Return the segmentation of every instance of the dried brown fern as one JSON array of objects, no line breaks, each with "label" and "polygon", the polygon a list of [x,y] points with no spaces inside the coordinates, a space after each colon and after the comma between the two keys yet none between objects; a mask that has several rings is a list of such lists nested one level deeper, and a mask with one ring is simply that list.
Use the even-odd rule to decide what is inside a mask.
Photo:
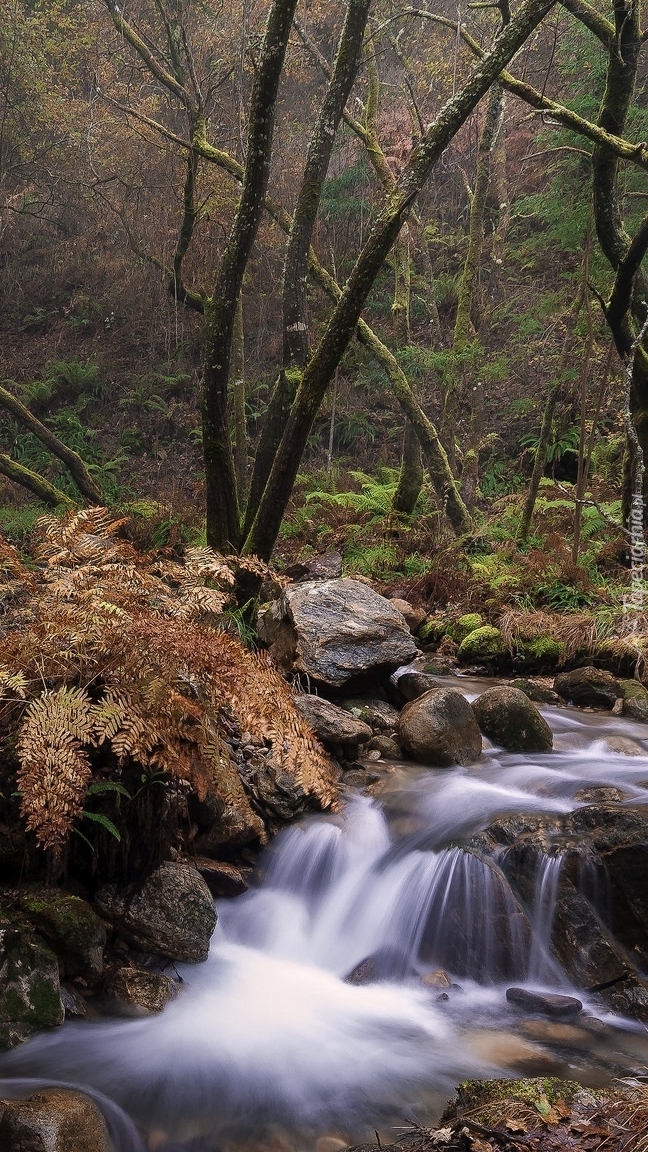
[{"label": "dried brown fern", "polygon": [[83,689],[63,687],[55,691],[45,691],[27,706],[17,745],[21,763],[17,784],[22,794],[21,808],[28,830],[34,831],[40,847],[52,849],[58,853],[71,832],[74,822],[81,814],[85,792],[91,776],[90,759],[82,744],[91,742],[93,729],[93,709],[87,694]]},{"label": "dried brown fern", "polygon": [[[19,784],[25,821],[40,845],[59,854],[81,810],[93,763],[113,764],[116,772],[132,764],[147,773],[163,773],[186,783],[202,797],[213,790],[226,807],[251,811],[245,787],[220,736],[224,716],[264,750],[263,765],[279,787],[287,781],[310,803],[328,807],[337,797],[334,769],[305,722],[295,711],[289,690],[277,672],[251,653],[236,639],[206,624],[217,621],[230,596],[239,560],[221,557],[207,549],[189,549],[183,561],[151,560],[113,537],[122,524],[103,509],[87,509],[62,518],[46,517],[39,522],[36,554],[43,569],[32,578],[34,591],[26,618],[11,618],[3,636],[3,663],[0,696],[6,696],[12,708],[0,713],[0,722],[15,726],[20,764]],[[252,558],[244,562],[255,574],[268,574],[268,567]],[[253,776],[248,771],[245,783],[255,796]],[[9,553],[7,565],[19,562]]]}]

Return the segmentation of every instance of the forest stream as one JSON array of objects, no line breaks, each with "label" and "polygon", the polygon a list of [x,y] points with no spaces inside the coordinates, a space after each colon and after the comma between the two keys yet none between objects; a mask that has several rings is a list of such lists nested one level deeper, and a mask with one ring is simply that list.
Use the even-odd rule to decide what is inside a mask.
[{"label": "forest stream", "polygon": [[[549,837],[547,852],[538,863],[524,932],[515,896],[502,890],[504,872],[495,871],[474,851],[459,847],[498,818],[566,813],[585,803],[575,797],[588,789],[621,788],[626,806],[648,803],[648,728],[625,719],[568,708],[541,709],[554,731],[554,752],[538,756],[488,750],[477,768],[429,769],[410,763],[387,767],[376,796],[350,794],[342,814],[314,817],[281,833],[265,854],[258,885],[237,899],[217,902],[219,918],[207,963],[181,967],[184,992],[157,1017],[66,1024],[62,1029],[40,1035],[2,1059],[3,1094],[33,1088],[33,1077],[90,1087],[116,1102],[145,1130],[168,1134],[155,1147],[206,1150],[287,1132],[288,1147],[309,1148],[318,1135],[332,1133],[351,1143],[379,1128],[435,1115],[460,1079],[535,1073],[528,1063],[535,1046],[521,1037],[525,1013],[505,997],[510,985],[578,997],[585,1007],[578,1026],[592,1037],[591,1051],[568,1054],[550,1042],[537,1048],[539,1070],[595,1084],[615,1075],[638,1075],[648,1062],[648,1035],[643,1025],[611,1015],[594,993],[572,986],[548,947],[562,857]],[[117,1117],[114,1128],[121,1152],[139,1147],[139,1136]],[[468,697],[484,686],[462,681]],[[420,977],[440,969],[436,977],[423,983]],[[582,884],[593,883],[584,867]]]}]

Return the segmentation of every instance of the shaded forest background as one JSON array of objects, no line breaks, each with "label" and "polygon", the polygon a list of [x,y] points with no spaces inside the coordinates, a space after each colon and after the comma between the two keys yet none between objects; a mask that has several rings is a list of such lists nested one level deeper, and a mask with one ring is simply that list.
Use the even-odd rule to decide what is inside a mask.
[{"label": "shaded forest background", "polygon": [[[274,557],[287,560],[337,547],[349,569],[407,588],[417,581],[442,602],[472,599],[491,607],[510,602],[559,610],[598,607],[616,614],[629,587],[627,535],[622,529],[622,484],[627,441],[626,374],[603,315],[615,278],[597,240],[592,204],[592,143],[511,94],[491,89],[455,136],[425,186],[367,301],[364,317],[393,355],[439,435],[471,522],[459,542],[422,467],[386,369],[356,339],[350,343],[313,425]],[[114,5],[9,1],[0,31],[0,373],[4,386],[86,462],[107,504],[129,511],[137,544],[176,547],[205,539],[201,412],[204,320],[169,283],[187,218],[187,115],[115,27]],[[444,2],[431,13],[379,4],[371,12],[361,65],[334,146],[312,240],[320,262],[341,285],[410,152],[449,95],[461,89],[473,62],[456,29],[457,8]],[[195,70],[214,143],[239,165],[245,160],[248,105],[268,5],[134,1],[121,13],[161,63],[177,38],[179,56]],[[275,219],[265,213],[245,274],[232,369],[232,429],[239,451],[239,485],[245,487],[275,379],[282,370],[281,285],[286,236]],[[310,3],[301,8],[288,45],[279,94],[268,194],[291,212],[344,15],[343,5]],[[558,4],[516,57],[510,71],[544,96],[595,122],[604,96],[610,46]],[[240,186],[224,168],[195,155],[191,240],[181,258],[183,292],[199,294],[213,284],[235,211]],[[0,412],[0,451],[79,498],[62,463],[6,410]],[[21,545],[44,507],[11,479],[0,477],[0,530]],[[618,171],[617,192],[628,235],[640,231],[646,194],[643,165],[626,163]],[[630,142],[648,139],[648,110],[641,59],[624,133]],[[488,47],[504,11],[477,5],[460,15],[468,34]],[[520,534],[524,501],[539,444],[543,477],[532,525]],[[331,307],[317,286],[309,285],[308,311],[314,345]],[[605,4],[587,9],[603,22],[615,19]]]}]

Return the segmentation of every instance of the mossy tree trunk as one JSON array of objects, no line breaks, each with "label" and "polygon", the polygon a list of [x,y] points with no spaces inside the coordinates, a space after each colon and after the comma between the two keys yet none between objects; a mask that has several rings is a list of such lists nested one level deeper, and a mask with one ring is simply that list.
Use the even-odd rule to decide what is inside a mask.
[{"label": "mossy tree trunk", "polygon": [[[644,219],[633,239],[627,234],[622,214],[620,188],[621,164],[620,157],[598,143],[593,150],[593,206],[596,231],[602,250],[615,272],[615,284],[605,312],[619,354],[626,361],[632,356],[632,376],[629,395],[630,413],[637,437],[637,443],[645,458],[648,451],[648,346],[645,339],[636,347],[635,340],[645,321],[648,284],[641,268],[641,262],[648,248],[648,218]],[[597,124],[607,133],[620,138],[624,134],[635,88],[640,53],[645,37],[640,26],[640,6],[637,0],[614,0],[614,35],[609,49],[605,89]],[[629,440],[623,484],[624,512],[627,521],[633,497],[632,445]],[[648,491],[644,477],[644,523],[648,526]]]},{"label": "mossy tree trunk", "polygon": [[213,292],[205,303],[206,328],[202,404],[203,447],[206,485],[206,531],[208,543],[218,550],[238,550],[241,532],[235,470],[229,431],[228,394],[233,330],[243,277],[260,222],[268,180],[274,128],[277,91],[297,0],[273,0],[267,22],[256,69],[251,99],[245,170],[239,203],[221,262]]},{"label": "mossy tree trunk", "polygon": [[410,157],[387,204],[379,215],[351,273],[318,347],[306,367],[252,528],[244,544],[244,550],[268,559],[274,546],[312,424],[330,382],[359,320],[366,299],[416,197],[444,150],[503,68],[551,8],[553,0],[527,0],[498,37],[463,88],[445,104]]},{"label": "mossy tree trunk", "polygon": [[26,488],[36,495],[41,501],[51,507],[60,506],[67,509],[74,506],[74,502],[65,494],[36,473],[15,461],[4,453],[0,453],[0,473],[21,486]]},{"label": "mossy tree trunk", "polygon": [[371,0],[350,0],[325,98],[310,140],[303,176],[289,234],[282,279],[283,319],[283,367],[276,381],[257,449],[245,519],[244,533],[248,531],[252,523],[292,406],[309,350],[309,328],[307,302],[308,257],[314,227],[336,133],[361,60],[363,38]]},{"label": "mossy tree trunk", "polygon": [[[103,494],[99,486],[90,474],[82,458],[59,439],[54,433],[38,420],[26,406],[4,387],[0,386],[0,406],[6,409],[54,455],[64,463],[81,495],[94,504],[100,504],[104,502]],[[45,482],[46,487],[43,491],[59,492]],[[53,503],[65,502],[66,498],[59,495]],[[34,491],[33,482],[26,485]],[[53,501],[48,499],[49,504]]]}]

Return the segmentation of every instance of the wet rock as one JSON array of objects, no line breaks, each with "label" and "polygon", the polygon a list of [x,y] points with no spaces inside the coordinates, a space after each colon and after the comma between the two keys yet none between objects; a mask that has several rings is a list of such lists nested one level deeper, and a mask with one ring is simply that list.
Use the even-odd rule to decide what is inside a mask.
[{"label": "wet rock", "polygon": [[623,679],[619,681],[623,697],[621,713],[631,719],[648,722],[648,691],[639,681],[632,679]]},{"label": "wet rock", "polygon": [[543,752],[550,751],[553,745],[553,736],[550,728],[535,706],[524,693],[514,688],[505,686],[498,686],[487,690],[474,701],[472,706],[474,714],[481,730],[493,743],[511,751]]},{"label": "wet rock", "polygon": [[555,705],[560,703],[560,698],[557,692],[545,685],[534,680],[523,678],[519,678],[511,681],[509,686],[523,692],[532,702],[540,704],[550,704]]},{"label": "wet rock", "polygon": [[69,1089],[44,1088],[26,1100],[0,1101],[0,1146],[4,1152],[116,1152],[104,1118],[95,1103],[83,1093]]},{"label": "wet rock", "polygon": [[407,601],[393,596],[389,601],[403,616],[411,632],[415,633],[418,628],[423,624],[426,619],[426,614],[425,610],[414,606]]},{"label": "wet rock", "polygon": [[518,987],[507,988],[506,995],[507,1001],[524,1010],[552,1017],[562,1018],[575,1016],[580,1014],[583,1006],[581,1001],[574,997],[548,993],[538,992]]},{"label": "wet rock", "polygon": [[583,788],[574,793],[574,799],[583,802],[590,804],[595,804],[621,802],[627,798],[627,794],[620,789],[613,786],[602,786],[596,787]]},{"label": "wet rock", "polygon": [[232,897],[247,891],[249,886],[245,877],[239,868],[229,862],[214,860],[207,858],[197,857],[192,859],[192,863],[205,881],[213,897]]},{"label": "wet rock", "polygon": [[426,988],[443,989],[448,989],[452,987],[452,981],[446,972],[442,969],[437,969],[423,974],[420,979],[420,983]]},{"label": "wet rock", "polygon": [[196,869],[186,864],[166,862],[153,872],[138,891],[128,895],[111,886],[102,889],[96,896],[96,904],[99,910],[113,925],[126,942],[138,948],[185,962],[201,962],[207,958],[210,940],[216,923],[216,914],[208,887]]},{"label": "wet rock", "polygon": [[61,999],[65,1013],[65,1019],[79,1019],[86,1018],[88,1014],[88,1005],[76,987],[70,984],[64,985],[62,983],[60,990]]},{"label": "wet rock", "polygon": [[109,998],[135,1011],[131,1014],[144,1015],[159,1013],[171,1001],[176,998],[180,990],[177,982],[162,973],[151,972],[129,967],[121,967],[108,974],[104,983],[104,991]]},{"label": "wet rock", "polygon": [[474,763],[481,755],[482,743],[480,731],[471,708],[463,695],[455,689],[442,689],[429,692],[405,705],[400,715],[399,728],[402,744],[417,761],[434,766],[448,767],[453,765]]},{"label": "wet rock", "polygon": [[622,696],[621,684],[610,672],[588,666],[557,675],[554,681],[554,689],[564,701],[585,707],[612,709],[617,698]]},{"label": "wet rock", "polygon": [[351,712],[317,696],[306,694],[294,694],[295,707],[308,722],[319,739],[325,744],[348,745],[358,746],[367,743],[373,735],[371,727],[354,716]]},{"label": "wet rock", "polygon": [[407,702],[413,700],[430,691],[438,690],[443,686],[439,684],[438,678],[428,672],[412,670],[399,675],[396,681],[397,688],[403,700]]},{"label": "wet rock", "polygon": [[344,772],[342,778],[343,784],[349,787],[357,788],[361,789],[366,788],[375,783],[380,779],[380,773],[362,768],[353,768]]},{"label": "wet rock", "polygon": [[370,956],[361,961],[345,978],[345,983],[358,986],[367,985],[373,983],[378,979],[377,975],[376,966],[374,958]]},{"label": "wet rock", "polygon": [[381,732],[385,731],[392,732],[398,727],[399,710],[386,701],[374,698],[358,698],[354,697],[341,700],[341,707],[352,713],[357,719],[368,725],[375,731]]},{"label": "wet rock", "polygon": [[499,628],[489,625],[485,625],[471,632],[462,640],[457,653],[459,661],[463,663],[489,663],[505,655],[507,650]]},{"label": "wet rock", "polygon": [[343,578],[338,580],[312,581],[292,586],[259,619],[259,637],[270,644],[274,659],[284,673],[301,672],[318,682],[336,687],[371,673],[390,671],[415,658],[417,649],[403,615],[386,599],[358,580]]},{"label": "wet rock", "polygon": [[90,980],[99,978],[103,970],[106,930],[104,925],[88,902],[63,891],[43,888],[24,891],[19,898],[19,905],[37,929],[49,942],[59,958],[63,975],[71,977],[81,975]]},{"label": "wet rock", "polygon": [[58,963],[55,955],[43,944],[26,936],[6,921],[0,921],[0,1050],[11,1048],[19,1044],[38,1029],[61,1025],[64,1019],[64,1008],[61,998]]},{"label": "wet rock", "polygon": [[615,805],[598,805],[579,809],[565,819],[565,828],[589,855],[596,859],[601,874],[606,880],[609,895],[607,903],[612,910],[610,927],[619,941],[640,964],[643,971],[648,970],[648,889],[644,880],[648,873],[648,813],[645,808],[621,808]]},{"label": "wet rock", "polygon": [[375,750],[379,752],[382,759],[391,760],[400,760],[403,754],[400,744],[394,739],[385,735],[378,735],[373,737],[367,746],[367,750]]}]

